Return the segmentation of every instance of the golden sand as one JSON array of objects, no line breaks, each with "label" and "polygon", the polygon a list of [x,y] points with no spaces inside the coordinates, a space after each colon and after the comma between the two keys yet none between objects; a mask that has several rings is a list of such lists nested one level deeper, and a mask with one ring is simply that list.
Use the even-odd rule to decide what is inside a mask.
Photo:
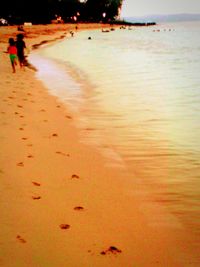
[{"label": "golden sand", "polygon": [[[0,156],[0,266],[5,267],[147,267],[155,266],[166,267],[200,266],[200,260],[198,254],[198,245],[179,221],[165,210],[162,203],[158,206],[142,201],[142,197],[137,194],[137,186],[134,182],[134,174],[131,184],[129,179],[131,175],[128,170],[116,168],[106,165],[106,161],[95,149],[80,143],[78,132],[73,123],[74,119],[72,114],[55,97],[51,96],[41,82],[35,79],[34,71],[28,68],[23,71],[18,68],[14,75],[9,61],[8,54],[4,53],[7,47],[7,38],[16,36],[16,27],[0,27],[0,145],[1,149]],[[39,25],[26,29],[25,41],[31,52],[32,44],[37,44],[45,40],[52,40],[68,34],[70,29],[74,30],[74,25]],[[86,24],[78,27],[90,29],[102,26]]]}]

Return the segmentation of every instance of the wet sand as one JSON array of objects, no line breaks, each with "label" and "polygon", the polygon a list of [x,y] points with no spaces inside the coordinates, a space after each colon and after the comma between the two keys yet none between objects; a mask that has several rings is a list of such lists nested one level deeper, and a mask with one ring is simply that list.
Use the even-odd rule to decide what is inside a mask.
[{"label": "wet sand", "polygon": [[[34,70],[27,68],[21,71],[18,66],[16,73],[12,73],[8,56],[5,52],[7,45],[7,39],[16,33],[16,27],[1,27],[0,50],[0,144],[1,148],[0,161],[0,266],[7,267],[67,267],[94,267],[135,267],[168,266],[172,267],[195,266],[200,266],[200,259],[198,255],[199,244],[191,233],[187,231],[177,218],[169,213],[163,203],[153,204],[151,192],[141,192],[140,186],[134,182],[134,174],[127,169],[113,167],[93,148],[79,142],[79,135],[73,123],[74,119],[72,114],[55,97],[51,96],[41,82],[35,79]],[[32,51],[33,45],[46,41],[58,39],[68,35],[71,26],[61,25],[51,25],[49,26],[35,26],[27,30],[26,44]],[[86,28],[102,27],[86,24]]]}]

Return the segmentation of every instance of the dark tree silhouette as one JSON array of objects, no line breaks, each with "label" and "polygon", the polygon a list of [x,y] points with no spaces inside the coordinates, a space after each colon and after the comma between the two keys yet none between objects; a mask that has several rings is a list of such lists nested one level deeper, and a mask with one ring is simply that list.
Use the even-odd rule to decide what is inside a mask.
[{"label": "dark tree silhouette", "polygon": [[[99,21],[103,19],[106,21],[108,20],[112,20],[118,15],[119,9],[120,7],[121,9],[122,1],[123,0],[103,0],[99,1],[93,0],[88,0],[85,4],[85,18],[87,18],[91,20],[95,20]],[[103,17],[103,14],[105,14],[105,17]]]},{"label": "dark tree silhouette", "polygon": [[[78,17],[78,20],[85,21],[93,21],[97,22],[103,19],[106,21],[113,20],[118,14],[120,6],[121,7],[123,0],[19,0],[15,1],[11,0],[4,0],[1,2],[0,13],[0,17],[6,17],[10,23],[14,23],[19,24],[25,21],[30,21],[34,23],[48,23],[55,18],[55,15],[61,16],[65,21],[69,21],[71,17],[76,16]],[[103,17],[103,13],[107,14]]]}]

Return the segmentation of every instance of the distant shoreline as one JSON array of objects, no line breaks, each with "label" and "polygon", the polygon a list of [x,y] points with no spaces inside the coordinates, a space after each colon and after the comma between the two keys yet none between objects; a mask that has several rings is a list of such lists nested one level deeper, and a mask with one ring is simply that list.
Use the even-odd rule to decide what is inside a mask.
[{"label": "distant shoreline", "polygon": [[129,26],[152,26],[156,25],[156,22],[130,22],[125,20],[123,21],[118,21],[117,23],[117,21],[112,24],[114,25]]},{"label": "distant shoreline", "polygon": [[146,22],[150,22],[155,21],[158,23],[163,22],[177,22],[196,21],[200,21],[200,14],[165,14],[167,15],[151,14],[153,15],[141,16],[126,17],[122,18],[126,21],[128,21],[134,23],[138,21]]}]

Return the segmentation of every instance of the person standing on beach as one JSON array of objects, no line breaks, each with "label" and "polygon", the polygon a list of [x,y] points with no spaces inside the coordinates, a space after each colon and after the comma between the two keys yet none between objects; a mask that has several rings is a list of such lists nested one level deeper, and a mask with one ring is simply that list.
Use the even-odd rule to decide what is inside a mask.
[{"label": "person standing on beach", "polygon": [[17,54],[19,62],[21,69],[24,65],[25,61],[24,49],[26,48],[26,45],[23,39],[24,39],[24,35],[22,34],[18,34],[17,37],[16,45],[17,49]]},{"label": "person standing on beach", "polygon": [[9,54],[10,59],[13,71],[14,74],[16,71],[15,67],[17,64],[17,50],[14,39],[13,38],[9,38],[9,45],[7,50]]}]

